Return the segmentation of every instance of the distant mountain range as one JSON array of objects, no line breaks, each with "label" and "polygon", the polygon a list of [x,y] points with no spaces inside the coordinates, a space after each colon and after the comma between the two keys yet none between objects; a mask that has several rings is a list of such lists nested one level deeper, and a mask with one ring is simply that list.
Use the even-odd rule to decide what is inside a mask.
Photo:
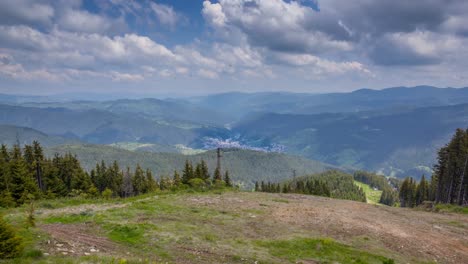
[{"label": "distant mountain range", "polygon": [[232,116],[239,118],[244,117],[249,114],[259,112],[301,114],[334,113],[347,112],[374,111],[398,111],[403,109],[433,106],[451,105],[464,103],[468,103],[468,88],[439,88],[428,86],[419,86],[410,88],[404,87],[398,87],[379,90],[363,89],[348,93],[311,94],[303,93],[272,92],[264,93],[226,93],[192,98],[188,100],[195,104]]},{"label": "distant mountain range", "polygon": [[[34,138],[44,140],[49,147],[63,144],[89,143],[108,145],[134,151],[185,153],[198,153],[200,149],[210,149],[218,146],[271,151],[282,151],[346,168],[371,170],[400,177],[409,175],[417,177],[423,174],[430,174],[436,151],[448,141],[455,128],[468,126],[468,88],[439,88],[427,86],[420,86],[410,88],[400,87],[378,90],[363,89],[348,93],[313,94],[281,93],[228,93],[181,99],[127,99],[96,101],[52,101],[47,98],[0,95],[0,124],[9,125],[0,133],[2,142],[16,142],[18,135],[27,142]],[[18,126],[18,132],[11,126]],[[26,128],[36,129],[34,133]]]}]

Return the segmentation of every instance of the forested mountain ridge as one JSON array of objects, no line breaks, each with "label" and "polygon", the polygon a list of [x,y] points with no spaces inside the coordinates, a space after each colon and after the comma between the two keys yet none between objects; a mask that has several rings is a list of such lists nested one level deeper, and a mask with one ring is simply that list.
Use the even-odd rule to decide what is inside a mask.
[{"label": "forested mountain ridge", "polygon": [[151,142],[169,145],[176,144],[182,144],[187,145],[196,144],[205,136],[210,136],[214,137],[226,134],[227,130],[223,128],[214,126],[195,124],[181,124],[154,120],[140,115],[130,114],[118,114],[96,109],[76,110],[65,108],[47,108],[29,107],[6,105],[0,105],[0,124],[5,124],[28,127],[42,131],[50,135],[56,135],[74,138],[78,138],[84,141],[92,143],[107,144],[118,142]]},{"label": "forested mountain ridge", "polygon": [[[294,171],[299,175],[309,174],[321,172],[331,169],[337,169],[335,166],[300,157],[278,153],[271,153],[258,151],[237,149],[223,149],[222,168],[230,172],[232,180],[245,188],[252,188],[256,180],[273,181],[285,180],[292,176]],[[195,164],[201,160],[205,160],[212,174],[216,165],[216,151],[214,150],[194,155],[186,155],[175,153],[161,153],[135,152],[107,146],[93,145],[65,145],[45,149],[44,151],[47,156],[52,156],[56,153],[62,154],[71,153],[77,156],[84,168],[90,170],[95,164],[97,160],[103,160],[107,163],[111,163],[115,160],[123,167],[129,166],[134,169],[135,164],[139,163],[142,167],[150,169],[156,177],[172,175],[174,169],[180,170],[184,167],[186,159]]]}]

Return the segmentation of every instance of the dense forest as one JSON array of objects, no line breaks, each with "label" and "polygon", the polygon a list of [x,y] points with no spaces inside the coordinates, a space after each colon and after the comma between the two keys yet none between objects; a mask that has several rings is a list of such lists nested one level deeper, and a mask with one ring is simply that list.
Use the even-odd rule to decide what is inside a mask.
[{"label": "dense forest", "polygon": [[77,196],[86,197],[127,197],[146,193],[161,189],[190,188],[205,189],[214,187],[233,186],[227,170],[223,175],[217,167],[212,178],[206,164],[203,160],[194,166],[188,160],[181,175],[175,170],[173,177],[162,177],[157,181],[151,171],[142,169],[138,163],[133,172],[128,167],[123,171],[116,161],[109,165],[102,161],[95,166],[90,172],[85,171],[80,164],[79,160],[72,154],[56,155],[51,158],[45,158],[41,145],[36,141],[31,145],[25,145],[23,149],[16,143],[10,150],[3,144],[0,149],[0,207],[14,207],[34,199]]},{"label": "dense forest", "polygon": [[283,183],[279,183],[263,182],[255,184],[255,190],[262,192],[285,193],[293,193],[317,195],[335,198],[366,202],[366,197],[364,191],[354,184],[353,176],[349,174],[334,170],[325,172],[299,177]]},{"label": "dense forest", "polygon": [[468,171],[468,130],[457,129],[450,142],[439,150],[438,155],[437,163],[434,167],[434,173],[429,181],[423,176],[418,184],[412,177],[407,178],[401,183],[399,196],[401,207],[412,207],[420,205],[425,201],[431,201],[438,203],[465,205],[468,203]]}]

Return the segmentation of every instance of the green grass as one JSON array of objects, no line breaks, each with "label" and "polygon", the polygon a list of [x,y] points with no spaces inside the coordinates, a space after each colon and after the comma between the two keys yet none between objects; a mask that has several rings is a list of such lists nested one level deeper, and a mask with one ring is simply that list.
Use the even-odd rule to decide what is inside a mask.
[{"label": "green grass", "polygon": [[468,207],[449,204],[438,204],[436,205],[435,206],[434,211],[444,213],[444,212],[451,213],[468,214]]},{"label": "green grass", "polygon": [[370,263],[394,263],[389,259],[362,251],[354,249],[346,245],[334,241],[334,240],[326,238],[312,239],[314,238],[297,238],[289,240],[263,241],[257,242],[258,245],[267,249],[270,254],[293,263],[297,263],[301,261],[310,260],[320,261],[320,263],[359,263],[363,264]]},{"label": "green grass", "polygon": [[355,184],[361,188],[362,188],[366,195],[367,201],[367,203],[374,204],[378,204],[380,200],[382,193],[382,191],[380,190],[375,190],[368,185],[357,181],[354,181]]}]

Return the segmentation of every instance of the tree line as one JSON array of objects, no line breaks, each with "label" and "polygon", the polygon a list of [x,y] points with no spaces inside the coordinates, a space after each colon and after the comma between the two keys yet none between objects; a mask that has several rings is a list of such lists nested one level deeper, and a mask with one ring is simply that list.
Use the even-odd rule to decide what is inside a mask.
[{"label": "tree line", "polygon": [[382,191],[382,194],[379,203],[391,206],[393,206],[397,203],[398,199],[398,183],[396,183],[390,179],[388,179],[384,176],[364,171],[357,171],[353,173],[354,180],[367,184],[371,187]]},{"label": "tree line", "polygon": [[117,161],[107,165],[104,161],[99,162],[90,172],[86,171],[75,156],[69,153],[64,155],[55,154],[52,158],[45,157],[41,145],[35,141],[30,145],[25,145],[23,149],[17,144],[10,149],[5,145],[0,146],[0,207],[11,207],[18,206],[33,199],[77,196],[88,197],[129,197],[159,190],[186,188],[195,188],[204,189],[223,186],[233,187],[228,170],[222,175],[219,167],[215,170],[212,179],[206,164],[203,160],[194,166],[187,160],[181,177],[177,170],[172,177],[162,177],[157,181],[149,169],[144,170],[138,163],[133,171],[129,167],[121,169]]},{"label": "tree line", "polygon": [[440,203],[464,205],[468,205],[468,130],[457,129],[450,142],[440,149],[437,156],[437,162],[434,168],[434,173],[429,181],[423,176],[419,183],[410,177],[405,179],[400,186],[399,198],[401,207],[414,207],[419,205],[426,201],[431,201],[436,203]]},{"label": "tree line", "polygon": [[333,170],[326,172],[310,175],[300,177],[281,183],[275,183],[267,182],[255,183],[255,191],[263,192],[282,193],[295,193],[312,195],[316,195],[334,198],[352,200],[366,202],[366,196],[363,190],[354,184],[353,177],[352,175],[338,171]]}]

